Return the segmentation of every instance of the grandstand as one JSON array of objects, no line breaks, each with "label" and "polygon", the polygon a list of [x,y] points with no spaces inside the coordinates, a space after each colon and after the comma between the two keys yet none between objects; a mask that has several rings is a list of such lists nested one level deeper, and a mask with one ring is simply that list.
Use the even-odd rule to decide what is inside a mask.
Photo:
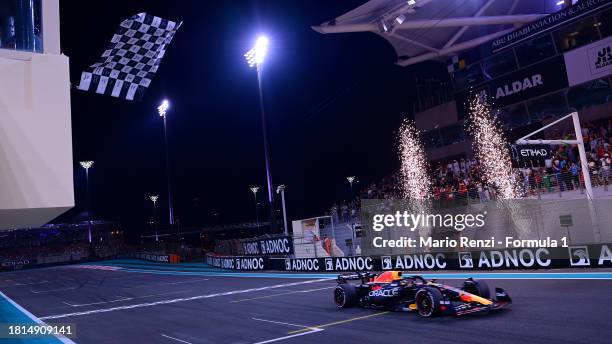
[{"label": "grandstand", "polygon": [[[471,158],[473,154],[470,141],[463,129],[466,113],[466,101],[472,93],[485,94],[492,99],[498,114],[498,118],[512,140],[551,122],[563,115],[578,110],[583,122],[609,117],[612,113],[612,91],[609,66],[597,66],[597,49],[604,49],[612,43],[612,10],[607,1],[550,1],[512,1],[511,6],[505,1],[412,1],[394,1],[372,0],[348,13],[313,28],[320,33],[372,32],[387,40],[394,48],[398,57],[397,65],[408,66],[426,60],[437,60],[440,68],[448,72],[446,78],[431,77],[417,81],[417,98],[414,116],[418,128],[424,132],[423,137],[429,159],[433,162],[445,162]],[[517,81],[526,86],[518,87]],[[520,27],[530,28],[527,32]]]},{"label": "grandstand", "polygon": [[[441,10],[441,1],[372,1],[312,29],[324,34],[362,32],[371,32],[387,40],[395,50],[399,66],[409,66],[425,60],[438,61],[440,69],[447,72],[445,77],[430,76],[416,80],[417,90],[414,117],[417,128],[421,130],[434,181],[433,198],[441,200],[465,199],[483,201],[495,198],[495,191],[480,177],[478,161],[474,157],[471,140],[465,131],[466,101],[471,93],[485,94],[492,100],[498,120],[505,130],[507,138],[512,141],[551,122],[572,111],[579,111],[588,152],[588,168],[595,185],[606,188],[610,178],[610,119],[612,115],[612,70],[603,63],[599,66],[596,51],[612,44],[611,7],[607,1],[513,1],[511,5],[503,1],[445,1]],[[559,145],[551,147],[555,154],[540,166],[516,166],[526,196],[540,196],[547,193],[556,194],[584,187],[578,172],[581,168],[575,146]],[[388,198],[397,196],[397,176],[390,175],[362,190],[360,196],[364,198]],[[569,129],[561,124],[544,131],[544,138],[572,138]],[[528,88],[513,89],[517,79]],[[359,208],[350,201],[345,204],[350,208]],[[592,64],[592,73],[583,69]]]},{"label": "grandstand", "polygon": [[55,264],[81,262],[90,260],[116,258],[117,256],[134,252],[134,250],[128,247],[124,241],[123,232],[117,223],[102,221],[93,221],[92,228],[94,241],[91,245],[88,241],[87,231],[88,223],[64,224],[53,224],[35,228],[5,230],[0,233],[0,269],[14,269]]}]

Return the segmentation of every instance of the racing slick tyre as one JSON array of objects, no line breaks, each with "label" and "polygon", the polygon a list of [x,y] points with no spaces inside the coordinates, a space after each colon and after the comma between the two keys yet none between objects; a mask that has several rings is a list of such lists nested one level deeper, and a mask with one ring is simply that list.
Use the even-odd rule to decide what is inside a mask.
[{"label": "racing slick tyre", "polygon": [[490,290],[488,286],[484,281],[480,280],[472,279],[471,278],[465,280],[463,284],[462,290],[475,295],[488,299],[490,299]]},{"label": "racing slick tyre", "polygon": [[418,315],[427,318],[437,316],[440,312],[440,301],[442,300],[442,296],[441,292],[437,289],[432,287],[423,287],[416,293],[415,300]]},{"label": "racing slick tyre", "polygon": [[338,308],[346,308],[354,306],[358,301],[359,298],[357,292],[355,285],[347,284],[339,284],[334,291],[334,301]]}]

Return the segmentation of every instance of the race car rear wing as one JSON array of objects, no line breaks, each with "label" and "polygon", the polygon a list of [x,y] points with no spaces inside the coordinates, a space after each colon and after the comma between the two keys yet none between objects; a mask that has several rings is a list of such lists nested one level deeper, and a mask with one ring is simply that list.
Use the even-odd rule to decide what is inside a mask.
[{"label": "race car rear wing", "polygon": [[377,274],[369,272],[356,272],[358,273],[339,275],[338,274],[337,281],[339,284],[348,283],[348,281],[355,281],[359,280],[363,283],[365,283],[371,279],[377,276]]}]

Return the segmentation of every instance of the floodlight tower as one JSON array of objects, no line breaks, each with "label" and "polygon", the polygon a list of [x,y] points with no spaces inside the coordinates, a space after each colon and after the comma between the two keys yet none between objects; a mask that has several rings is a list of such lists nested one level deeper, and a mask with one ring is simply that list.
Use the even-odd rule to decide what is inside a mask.
[{"label": "floodlight tower", "polygon": [[153,203],[153,218],[155,234],[155,239],[157,243],[159,240],[158,233],[158,229],[156,217],[156,203],[159,198],[159,196],[157,195],[150,195],[149,198]]},{"label": "floodlight tower", "polygon": [[257,197],[257,193],[259,189],[259,187],[257,186],[252,186],[249,188],[252,193],[253,193],[254,197],[255,206],[256,222],[257,226],[259,226],[258,212]]},{"label": "floodlight tower", "polygon": [[285,185],[279,185],[276,190],[277,193],[280,193],[283,213],[284,233],[286,235],[288,235],[287,214],[286,213],[285,194]]},{"label": "floodlight tower", "polygon": [[89,186],[89,172],[88,174],[89,168],[93,167],[94,161],[81,161],[80,164],[85,170],[86,174],[86,191],[87,205],[88,227],[88,241],[91,245],[92,241],[92,237],[91,218],[91,206]]},{"label": "floodlight tower", "polygon": [[165,154],[167,181],[168,204],[169,212],[169,223],[171,227],[174,225],[174,216],[172,199],[171,188],[170,166],[169,159],[169,153],[167,133],[167,121],[166,117],[167,111],[169,107],[169,100],[163,100],[163,102],[159,105],[157,109],[159,114],[163,119],[164,132]]},{"label": "floodlight tower", "polygon": [[351,199],[353,195],[353,182],[355,181],[356,177],[354,176],[347,176],[346,178],[349,183],[350,187]]},{"label": "floodlight tower", "polygon": [[244,54],[245,59],[250,67],[255,67],[257,72],[258,88],[263,135],[266,171],[267,183],[268,198],[270,209],[270,227],[272,231],[276,231],[276,224],[274,210],[274,197],[269,147],[267,136],[266,121],[265,116],[262,83],[262,70],[265,58],[268,50],[269,40],[266,36],[259,36],[256,41],[254,47]]}]

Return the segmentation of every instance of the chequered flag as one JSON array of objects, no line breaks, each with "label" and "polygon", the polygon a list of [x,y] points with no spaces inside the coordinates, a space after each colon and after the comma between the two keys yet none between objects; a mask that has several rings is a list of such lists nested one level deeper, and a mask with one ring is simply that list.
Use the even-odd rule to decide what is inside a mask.
[{"label": "chequered flag", "polygon": [[130,100],[141,100],[157,70],[168,46],[176,32],[182,24],[144,13],[140,13],[121,22],[109,45],[98,62],[92,65],[82,73],[78,89]]},{"label": "chequered flag", "polygon": [[447,63],[447,70],[449,74],[451,74],[455,71],[464,69],[466,66],[466,61],[463,59],[459,59],[458,55],[454,55]]}]

